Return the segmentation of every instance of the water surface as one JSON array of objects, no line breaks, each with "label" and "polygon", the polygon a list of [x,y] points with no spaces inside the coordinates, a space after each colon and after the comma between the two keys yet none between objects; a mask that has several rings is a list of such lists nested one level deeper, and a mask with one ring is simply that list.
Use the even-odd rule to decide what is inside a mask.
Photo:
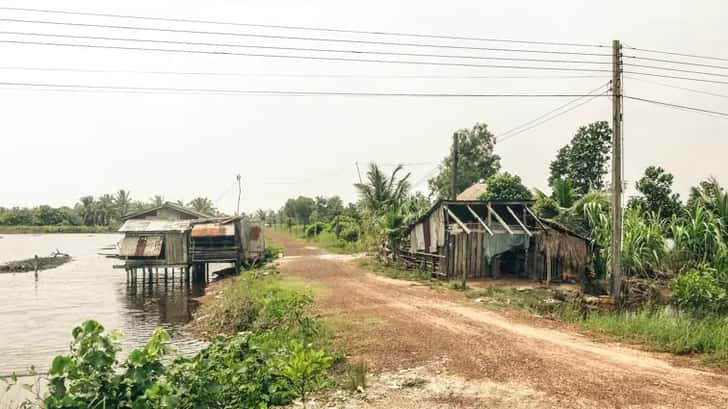
[{"label": "water surface", "polygon": [[120,260],[107,258],[97,253],[110,253],[116,251],[103,248],[115,246],[122,236],[117,234],[21,234],[17,235],[0,235],[0,262],[30,258],[34,255],[46,256],[57,249],[72,256],[74,260],[56,269],[40,271],[36,282],[34,273],[0,274],[0,375],[16,372],[25,372],[30,365],[46,371],[54,356],[68,351],[72,328],[87,319],[95,319],[108,329],[119,329],[123,334],[122,344],[125,351],[145,343],[156,327],[168,328],[173,337],[173,344],[180,353],[196,351],[203,345],[182,328],[190,320],[194,305],[192,298],[204,294],[204,283],[181,284],[179,278],[134,284],[127,282],[124,270],[111,268]]}]

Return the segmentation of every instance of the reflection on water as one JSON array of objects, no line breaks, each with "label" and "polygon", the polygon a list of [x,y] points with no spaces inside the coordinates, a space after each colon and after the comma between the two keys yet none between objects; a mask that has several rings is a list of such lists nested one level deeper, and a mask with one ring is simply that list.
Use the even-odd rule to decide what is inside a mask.
[{"label": "reflection on water", "polygon": [[163,327],[169,330],[173,338],[172,344],[181,354],[198,350],[204,344],[183,331],[183,325],[189,321],[195,305],[193,298],[204,294],[204,283],[181,283],[177,274],[174,281],[170,275],[166,281],[162,273],[157,279],[128,283],[124,270],[111,268],[120,261],[107,258],[97,253],[111,251],[100,249],[114,246],[121,236],[116,234],[75,235],[71,234],[42,235],[4,235],[0,240],[0,262],[31,257],[36,254],[46,255],[57,249],[72,255],[75,260],[56,269],[41,271],[36,282],[33,274],[0,274],[0,375],[15,371],[24,372],[32,364],[41,371],[47,370],[53,357],[68,351],[72,328],[87,319],[96,319],[108,329],[119,329],[123,333],[122,346],[124,351],[145,343],[155,328]]}]

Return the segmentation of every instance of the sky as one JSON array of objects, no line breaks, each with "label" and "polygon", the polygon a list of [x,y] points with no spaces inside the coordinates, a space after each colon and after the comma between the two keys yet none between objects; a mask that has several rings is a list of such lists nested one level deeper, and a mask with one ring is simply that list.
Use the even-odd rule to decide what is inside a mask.
[{"label": "sky", "polygon": [[[105,91],[61,91],[10,85],[19,83],[210,89],[408,93],[436,93],[585,94],[610,80],[608,72],[573,73],[480,67],[393,64],[68,47],[0,42],[0,206],[73,205],[82,196],[130,190],[133,199],[146,200],[156,195],[188,201],[197,196],[208,196],[222,211],[234,212],[237,198],[235,175],[243,175],[242,211],[280,207],[287,198],[302,195],[339,195],[346,201],[356,200],[357,162],[364,173],[368,162],[378,162],[386,169],[405,162],[416,190],[427,190],[427,179],[448,151],[453,131],[485,122],[496,136],[570,101],[564,98],[483,98],[251,95],[225,95]],[[609,45],[617,38],[628,46],[728,58],[726,16],[728,5],[722,1],[481,1],[238,1],[84,1],[0,0],[0,7],[19,7],[261,24]],[[711,174],[728,184],[728,168],[725,164],[727,119],[678,110],[633,100],[624,100],[624,170],[630,193],[646,166],[659,164],[675,175],[675,189],[685,196],[691,186]],[[547,191],[548,164],[581,124],[611,119],[611,102],[601,96],[565,114],[495,145],[505,170],[520,175],[526,185]],[[278,35],[446,44],[460,46],[507,47],[611,53],[611,49],[536,45],[483,41],[399,37],[68,15],[0,10],[0,18]],[[498,52],[429,49],[328,42],[128,30],[1,21],[3,31],[260,45],[501,56]],[[663,84],[728,95],[728,85],[625,75],[624,92],[628,95],[728,112],[726,97],[670,88]],[[73,43],[324,56],[333,54],[122,42],[0,34],[0,40]],[[227,75],[162,75],[150,71],[220,73]],[[441,59],[476,64],[519,64],[513,62]],[[718,77],[651,70],[658,73],[722,80]],[[99,70],[104,72],[47,71],[36,68]],[[384,56],[343,55],[347,58],[397,59]],[[668,58],[717,65],[716,61]],[[609,57],[572,57],[607,62]],[[674,66],[679,69],[708,70],[693,66]],[[662,62],[639,62],[647,65],[666,66]]]}]

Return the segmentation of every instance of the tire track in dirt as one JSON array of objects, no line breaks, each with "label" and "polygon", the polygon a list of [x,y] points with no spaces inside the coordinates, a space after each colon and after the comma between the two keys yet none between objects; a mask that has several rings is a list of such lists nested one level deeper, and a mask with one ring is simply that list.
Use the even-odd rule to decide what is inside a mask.
[{"label": "tire track in dirt", "polygon": [[342,257],[328,255],[321,250],[281,233],[270,232],[275,242],[284,246],[286,256],[280,263],[280,273],[314,282],[324,288],[316,302],[323,317],[345,324],[338,340],[355,359],[366,360],[374,371],[383,372],[426,366],[434,370],[461,377],[474,384],[485,381],[513,389],[515,394],[519,389],[536,391],[542,402],[524,402],[524,406],[502,406],[507,407],[621,408],[728,408],[728,377],[706,369],[674,366],[666,355],[642,351],[616,344],[596,342],[572,331],[566,326],[511,312],[494,312],[473,304],[459,294],[405,281],[384,278],[363,270]]}]

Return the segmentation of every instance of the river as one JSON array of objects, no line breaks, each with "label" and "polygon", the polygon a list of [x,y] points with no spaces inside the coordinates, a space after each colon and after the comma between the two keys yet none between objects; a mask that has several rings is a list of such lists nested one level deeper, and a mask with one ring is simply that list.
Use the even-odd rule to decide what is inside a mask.
[{"label": "river", "polygon": [[39,371],[46,371],[55,355],[67,353],[73,327],[88,319],[96,319],[108,330],[119,329],[122,333],[122,350],[127,351],[146,342],[156,327],[165,327],[172,335],[172,345],[180,353],[195,352],[204,344],[184,331],[184,324],[190,320],[194,305],[192,298],[204,294],[204,283],[182,284],[179,279],[134,285],[127,284],[125,270],[113,269],[113,264],[119,264],[119,260],[107,258],[98,254],[115,252],[107,248],[115,245],[122,236],[117,234],[19,234],[15,235],[0,235],[0,263],[39,256],[46,256],[57,249],[72,256],[72,261],[55,269],[40,271],[36,280],[33,273],[0,274],[0,375],[16,372],[23,373],[33,364]]}]

